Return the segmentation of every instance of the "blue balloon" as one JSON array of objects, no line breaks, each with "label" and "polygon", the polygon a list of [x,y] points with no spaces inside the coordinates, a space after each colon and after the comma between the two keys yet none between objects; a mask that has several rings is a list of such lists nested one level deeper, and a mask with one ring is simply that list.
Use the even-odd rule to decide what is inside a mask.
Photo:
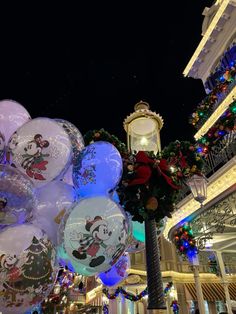
[{"label": "blue balloon", "polygon": [[98,277],[100,277],[99,278],[105,286],[111,287],[116,285],[123,280],[128,276],[128,272],[127,272],[130,267],[130,260],[129,255],[130,254],[126,253],[120,257],[116,264],[112,266],[112,268],[105,272],[100,273]]},{"label": "blue balloon", "polygon": [[133,236],[135,240],[145,243],[145,227],[144,223],[140,223],[136,221],[132,221]]},{"label": "blue balloon", "polygon": [[108,195],[110,191],[115,189],[120,180],[122,175],[123,165],[121,156],[119,152],[116,147],[108,142],[102,141],[98,141],[85,147],[80,153],[73,168],[73,179],[74,185],[78,191],[79,197],[84,197],[102,195]]}]

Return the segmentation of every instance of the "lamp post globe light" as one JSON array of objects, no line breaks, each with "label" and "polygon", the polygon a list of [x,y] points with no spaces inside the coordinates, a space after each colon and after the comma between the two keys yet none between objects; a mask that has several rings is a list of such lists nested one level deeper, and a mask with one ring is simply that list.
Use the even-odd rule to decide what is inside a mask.
[{"label": "lamp post globe light", "polygon": [[[129,115],[124,121],[124,128],[127,133],[127,144],[129,151],[133,152],[144,151],[157,153],[161,151],[160,132],[163,125],[163,120],[160,115],[150,110],[148,103],[141,101],[134,106],[135,112]],[[156,220],[148,218],[145,221],[145,233],[146,255],[147,284],[148,288],[148,309],[153,310],[166,309],[163,290],[163,286],[160,265],[160,255],[157,237]]]}]

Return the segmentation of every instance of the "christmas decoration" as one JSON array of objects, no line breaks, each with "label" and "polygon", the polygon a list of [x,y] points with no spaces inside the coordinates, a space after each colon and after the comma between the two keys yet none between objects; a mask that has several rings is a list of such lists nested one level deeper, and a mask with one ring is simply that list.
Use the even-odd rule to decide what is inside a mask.
[{"label": "christmas decoration", "polygon": [[171,304],[172,310],[173,308],[173,313],[175,314],[179,314],[179,305],[177,300],[173,300]]},{"label": "christmas decoration", "polygon": [[203,124],[207,120],[214,110],[214,105],[224,97],[230,90],[235,84],[236,78],[236,62],[234,62],[231,67],[230,69],[226,69],[224,74],[219,77],[218,79],[218,83],[214,88],[197,107],[195,112],[193,113],[189,119],[189,123],[193,125],[196,129],[199,129]]},{"label": "christmas decoration", "polygon": [[229,133],[234,132],[236,131],[236,100],[229,105],[229,107],[224,113],[217,121],[208,131],[208,132],[197,141],[197,149],[198,153],[204,156],[206,156],[214,145],[216,145],[218,142],[223,140]]},{"label": "christmas decoration", "polygon": [[106,131],[102,128],[103,129],[95,130],[91,130],[89,131],[83,136],[84,140],[86,146],[94,142],[99,141],[105,141],[110,143],[115,146],[122,156],[126,155],[128,153],[126,145],[118,139],[115,135],[111,135],[110,133]]},{"label": "christmas decoration", "polygon": [[129,293],[124,289],[120,287],[118,287],[113,294],[110,294],[107,289],[103,289],[103,293],[105,294],[107,298],[112,300],[117,298],[120,293],[127,299],[134,302],[138,301],[148,294],[147,289],[146,287],[141,293],[140,293],[134,296],[133,294]]},{"label": "christmas decoration", "polygon": [[[112,300],[117,298],[120,293],[127,299],[134,302],[138,301],[147,295],[148,295],[148,292],[147,287],[140,293],[136,295],[129,293],[124,289],[120,287],[118,287],[113,294],[110,294],[108,291],[108,289],[103,289],[103,293],[105,294],[107,298]],[[165,288],[164,291],[165,296],[169,291],[173,285],[172,281],[171,283],[170,281]]]},{"label": "christmas decoration", "polygon": [[189,142],[185,141],[176,141],[171,143],[163,149],[162,153],[156,156],[153,154],[140,151],[136,155],[132,155],[127,159],[123,163],[124,170],[122,179],[118,189],[120,202],[123,206],[132,216],[132,220],[142,222],[147,218],[154,219],[158,222],[166,216],[171,218],[171,213],[174,209],[174,203],[178,195],[178,192],[189,177],[195,174],[201,174],[203,163],[202,159],[196,151],[194,146]]},{"label": "christmas decoration", "polygon": [[195,241],[191,227],[188,223],[185,223],[185,224],[176,230],[174,235],[174,242],[176,246],[178,253],[184,258],[188,257],[189,258],[190,258],[196,255],[198,252],[196,245],[196,241]]},{"label": "christmas decoration", "polygon": [[109,314],[109,309],[107,304],[104,304],[103,307],[103,313],[105,314]]}]

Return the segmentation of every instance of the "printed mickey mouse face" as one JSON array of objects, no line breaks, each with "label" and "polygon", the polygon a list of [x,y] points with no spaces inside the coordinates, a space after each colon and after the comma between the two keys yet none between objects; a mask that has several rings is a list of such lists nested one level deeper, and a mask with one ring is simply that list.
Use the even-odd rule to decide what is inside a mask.
[{"label": "printed mickey mouse face", "polygon": [[29,155],[33,156],[40,153],[42,149],[40,149],[42,148],[38,146],[36,142],[32,141],[31,142],[30,141],[24,149],[25,152]]},{"label": "printed mickey mouse face", "polygon": [[122,208],[108,197],[97,196],[99,197],[91,197],[82,199],[71,208],[60,227],[61,232],[59,232],[64,249],[72,264],[77,266],[76,271],[83,275],[93,275],[108,270],[118,259],[124,252],[128,245],[131,232],[130,228],[130,224]]}]

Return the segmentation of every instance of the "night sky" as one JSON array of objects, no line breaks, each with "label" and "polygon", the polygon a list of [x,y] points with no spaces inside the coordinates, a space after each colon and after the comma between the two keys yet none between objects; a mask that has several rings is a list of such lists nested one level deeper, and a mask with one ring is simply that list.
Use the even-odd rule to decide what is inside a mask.
[{"label": "night sky", "polygon": [[89,130],[102,127],[125,142],[126,136],[123,127],[123,119],[131,113],[136,102],[143,100],[149,102],[152,110],[161,114],[164,120],[164,126],[161,133],[163,147],[175,139],[191,140],[195,130],[188,124],[188,118],[205,94],[202,82],[191,78],[184,78],[182,73],[201,39],[202,13],[205,6],[212,6],[212,1],[184,0],[180,1],[171,1],[155,2],[151,5],[148,1],[143,1],[141,5],[137,3],[130,4],[111,1],[110,6],[100,1],[95,6],[91,1],[86,7],[65,5],[52,8],[32,7],[22,13],[18,12],[16,6],[14,11],[1,11],[0,82],[0,99],[14,99],[23,105],[29,112],[32,118],[39,117],[62,118],[75,124],[83,134]]}]

